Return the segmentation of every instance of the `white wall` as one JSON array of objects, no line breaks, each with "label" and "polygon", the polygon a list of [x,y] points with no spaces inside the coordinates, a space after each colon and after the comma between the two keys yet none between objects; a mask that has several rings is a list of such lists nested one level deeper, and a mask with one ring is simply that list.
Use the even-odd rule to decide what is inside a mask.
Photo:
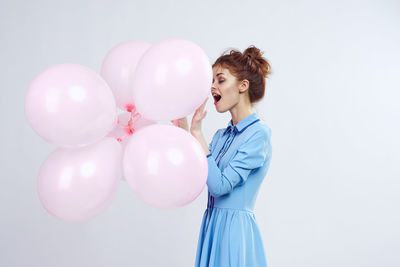
[{"label": "white wall", "polygon": [[[154,43],[170,37],[179,37],[194,41],[206,51],[213,62],[225,48],[234,47],[242,50],[252,44],[261,48],[272,65],[273,74],[268,81],[266,97],[256,108],[272,131],[273,155],[269,172],[260,191],[256,208],[256,217],[263,235],[268,263],[270,267],[371,266],[399,266],[400,233],[399,229],[400,157],[400,104],[400,1],[358,1],[354,0],[322,1],[104,1],[18,1],[2,0],[0,11],[0,114],[1,118],[0,251],[0,266],[72,266],[165,266],[184,267],[193,265],[202,215],[206,207],[207,195],[206,189],[197,200],[182,209],[167,212],[154,209],[143,204],[135,197],[126,184],[122,183],[116,199],[106,211],[91,221],[79,224],[65,223],[49,215],[40,204],[36,191],[36,179],[41,163],[56,148],[42,140],[29,126],[24,115],[24,95],[31,81],[41,70],[58,63],[78,63],[99,71],[102,60],[110,48],[124,40],[139,39]],[[203,123],[204,132],[208,142],[216,129],[226,127],[231,114],[216,113],[211,96],[206,107],[208,114]]]}]

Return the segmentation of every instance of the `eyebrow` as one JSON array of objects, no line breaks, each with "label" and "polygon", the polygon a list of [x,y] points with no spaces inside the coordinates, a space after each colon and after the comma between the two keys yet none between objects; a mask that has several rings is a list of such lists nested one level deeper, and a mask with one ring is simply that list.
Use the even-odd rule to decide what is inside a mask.
[{"label": "eyebrow", "polygon": [[[218,75],[223,74],[225,73],[219,73],[215,75],[218,77]],[[214,82],[214,78],[213,77],[212,82]]]}]

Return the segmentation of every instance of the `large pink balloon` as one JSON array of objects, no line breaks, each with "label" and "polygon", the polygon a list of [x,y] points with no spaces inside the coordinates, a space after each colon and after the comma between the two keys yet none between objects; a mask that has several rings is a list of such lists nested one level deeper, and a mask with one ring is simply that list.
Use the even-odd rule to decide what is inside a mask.
[{"label": "large pink balloon", "polygon": [[105,137],[109,131],[113,128],[117,120],[117,109],[114,97],[110,88],[101,76],[90,69],[84,66],[76,64],[59,64],[51,67],[43,71],[37,76],[33,80],[29,87],[25,97],[25,113],[31,126],[36,132],[41,137],[48,142],[58,146],[79,146],[91,144]]},{"label": "large pink balloon", "polygon": [[196,44],[190,41],[181,39],[168,39],[155,44],[147,50],[141,58],[132,77],[133,100],[138,112],[147,118],[155,121],[172,120],[184,117],[196,110],[204,101],[209,94],[212,82],[212,69],[208,57],[202,49]]},{"label": "large pink balloon", "polygon": [[67,221],[84,221],[93,218],[105,209],[113,199],[117,192],[121,177],[122,171],[122,160],[121,147],[115,139],[107,137],[98,142],[89,146],[69,148],[59,148],[49,155],[40,168],[40,172],[38,178],[38,192],[41,203],[49,213],[58,218]]},{"label": "large pink balloon", "polygon": [[[130,139],[132,135],[134,135],[136,131],[143,127],[151,125],[156,123],[156,122],[148,120],[142,117],[137,113],[133,115],[127,112],[118,115],[118,122],[114,129],[110,132],[108,136],[112,137],[119,142],[122,148],[122,154],[123,154]],[[125,181],[124,174],[120,177]],[[128,124],[131,122],[131,125]]]},{"label": "large pink balloon", "polygon": [[151,47],[151,44],[138,40],[129,40],[121,43],[111,49],[107,54],[102,64],[101,71],[102,76],[110,86],[113,91],[118,107],[126,111],[130,112],[133,105],[132,90],[130,83],[130,79],[135,70],[140,58],[147,49]]},{"label": "large pink balloon", "polygon": [[183,206],[191,202],[196,199],[203,189],[207,180],[208,168],[206,156],[199,142],[190,134],[184,130],[175,126],[159,124],[155,124],[140,129],[132,136],[125,150],[123,160],[123,171],[127,182],[139,199],[153,207],[169,209]]},{"label": "large pink balloon", "polygon": [[[145,119],[138,114],[132,116],[130,112],[126,112],[118,115],[118,123],[110,133],[109,136],[114,137],[118,141],[119,141],[122,146],[124,150],[132,135],[138,130],[143,127],[151,125],[157,123],[157,122]],[[131,122],[131,125],[128,124]]]}]

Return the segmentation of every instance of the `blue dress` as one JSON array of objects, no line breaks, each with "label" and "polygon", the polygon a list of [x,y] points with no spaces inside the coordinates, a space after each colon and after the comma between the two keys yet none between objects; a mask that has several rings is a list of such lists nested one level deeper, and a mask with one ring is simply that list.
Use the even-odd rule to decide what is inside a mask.
[{"label": "blue dress", "polygon": [[209,146],[210,153],[207,157],[208,163],[208,176],[207,180],[208,192],[208,199],[207,208],[204,213],[199,236],[195,263],[195,267],[263,267],[267,266],[264,246],[254,212],[254,206],[260,186],[267,172],[270,163],[272,150],[270,141],[271,135],[271,129],[259,120],[258,113],[253,113],[233,126],[231,119],[227,128],[220,129],[215,133]]}]

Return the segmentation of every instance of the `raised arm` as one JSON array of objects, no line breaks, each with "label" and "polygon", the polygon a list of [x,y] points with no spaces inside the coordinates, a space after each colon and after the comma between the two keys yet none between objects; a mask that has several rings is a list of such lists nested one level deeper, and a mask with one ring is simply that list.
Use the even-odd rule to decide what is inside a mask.
[{"label": "raised arm", "polygon": [[231,192],[235,187],[244,183],[247,179],[251,171],[260,167],[264,164],[268,152],[269,138],[267,134],[263,131],[259,131],[254,134],[244,143],[239,147],[237,153],[224,169],[222,170],[218,167],[212,155],[207,155],[208,165],[208,175],[207,184],[210,192],[215,198]]}]

